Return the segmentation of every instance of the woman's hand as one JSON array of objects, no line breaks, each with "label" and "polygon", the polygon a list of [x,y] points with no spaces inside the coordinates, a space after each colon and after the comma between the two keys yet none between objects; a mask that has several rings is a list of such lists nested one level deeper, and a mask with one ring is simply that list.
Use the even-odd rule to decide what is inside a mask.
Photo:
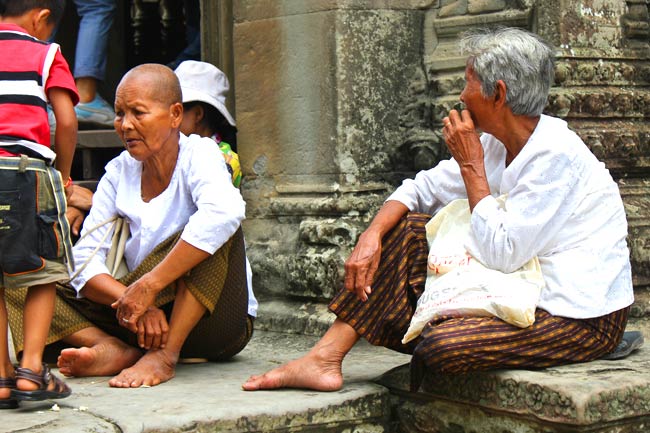
[{"label": "woman's hand", "polygon": [[485,169],[483,148],[469,111],[464,109],[460,114],[455,110],[451,110],[449,116],[443,119],[443,133],[447,146],[460,168],[460,172],[466,188],[470,211],[472,211],[478,202],[490,194],[489,186]]},{"label": "woman's hand", "polygon": [[137,322],[137,333],[138,345],[142,348],[147,350],[164,348],[167,342],[169,330],[168,323],[165,314],[161,309],[152,306],[147,309]]},{"label": "woman's hand", "polygon": [[374,231],[366,230],[360,237],[352,253],[345,263],[345,276],[344,285],[347,290],[356,293],[358,299],[365,302],[372,291],[371,286],[374,276],[379,264],[381,253],[381,235]]},{"label": "woman's hand", "polygon": [[150,277],[150,272],[130,285],[119,299],[110,305],[117,310],[116,317],[120,325],[127,328],[135,334],[138,330],[138,321],[141,317],[154,302],[159,290]]},{"label": "woman's hand", "polygon": [[371,285],[376,271],[380,262],[383,236],[398,224],[401,219],[410,209],[397,200],[387,200],[372,221],[370,225],[361,235],[349,258],[345,261],[345,275],[344,286],[348,291],[356,293],[359,300],[365,302],[372,291]]},{"label": "woman's hand", "polygon": [[452,109],[448,117],[443,118],[443,134],[447,145],[452,155],[461,167],[467,164],[478,164],[483,165],[484,157],[481,143],[470,114],[468,110],[464,110],[460,113]]},{"label": "woman's hand", "polygon": [[71,231],[75,236],[78,236],[84,220],[85,218],[85,212],[73,206],[68,205],[66,212],[66,217],[69,223]]}]

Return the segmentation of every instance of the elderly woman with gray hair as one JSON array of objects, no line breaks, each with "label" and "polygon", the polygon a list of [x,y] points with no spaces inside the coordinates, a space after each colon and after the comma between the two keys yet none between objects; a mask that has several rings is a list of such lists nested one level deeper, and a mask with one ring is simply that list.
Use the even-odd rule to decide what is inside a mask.
[{"label": "elderly woman with gray hair", "polygon": [[[460,112],[453,110],[443,120],[443,134],[453,158],[406,180],[388,199],[360,238],[345,266],[345,288],[329,304],[338,319],[308,354],[259,376],[253,376],[242,386],[247,390],[289,387],[335,390],[342,386],[341,361],[361,336],[372,343],[415,355],[412,364],[433,372],[453,374],[501,368],[540,368],[597,359],[613,351],[622,338],[633,299],[625,213],[617,186],[606,169],[565,122],[542,114],[553,79],[554,61],[552,49],[535,35],[519,29],[505,28],[470,33],[461,40],[461,51],[468,55],[465,72],[466,84],[460,98],[467,108]],[[403,345],[401,341],[425,286],[428,250],[425,228],[427,220],[452,200],[466,197],[471,211],[471,232],[476,245],[470,252],[487,267],[508,273],[537,256],[545,280],[533,325],[521,329],[494,317],[443,317],[429,322],[417,338]],[[507,193],[506,208],[502,208],[495,198]]]}]

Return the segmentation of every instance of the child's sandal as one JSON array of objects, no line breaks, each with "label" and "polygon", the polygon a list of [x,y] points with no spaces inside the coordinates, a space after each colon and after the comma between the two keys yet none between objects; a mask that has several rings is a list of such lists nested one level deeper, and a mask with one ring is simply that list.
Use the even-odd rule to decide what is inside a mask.
[{"label": "child's sandal", "polygon": [[[0,410],[5,409],[13,409],[18,407],[18,401],[12,397],[8,397],[10,398],[0,399]],[[0,388],[7,388],[12,390],[12,393],[15,388],[15,378],[8,378],[0,377]]]},{"label": "child's sandal", "polygon": [[[58,399],[68,397],[71,393],[71,389],[61,380],[52,374],[48,366],[44,362],[41,373],[34,373],[31,369],[20,367],[15,368],[15,380],[24,379],[32,382],[38,385],[39,389],[29,391],[25,390],[13,389],[11,393],[12,398],[19,400],[38,401],[49,399]],[[52,389],[47,388],[53,383]]]}]

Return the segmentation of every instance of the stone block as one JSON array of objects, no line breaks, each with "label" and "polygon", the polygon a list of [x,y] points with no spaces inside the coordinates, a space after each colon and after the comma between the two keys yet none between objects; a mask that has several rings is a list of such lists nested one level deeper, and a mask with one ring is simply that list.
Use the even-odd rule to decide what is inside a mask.
[{"label": "stone block", "polygon": [[455,376],[427,375],[420,393],[408,392],[409,377],[408,366],[397,367],[380,378],[379,383],[388,387],[395,396],[393,402],[400,428],[394,431],[413,433],[428,432],[534,433],[572,432],[622,433],[645,432],[650,428],[650,349],[642,348],[625,359],[616,361],[600,361],[550,368],[538,371],[510,370],[477,373]]}]

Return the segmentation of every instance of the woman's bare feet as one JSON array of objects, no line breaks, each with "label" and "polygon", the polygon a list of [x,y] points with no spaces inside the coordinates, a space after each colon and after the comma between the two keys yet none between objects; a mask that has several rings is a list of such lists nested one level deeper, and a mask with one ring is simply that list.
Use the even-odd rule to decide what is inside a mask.
[{"label": "woman's bare feet", "polygon": [[138,349],[127,344],[115,337],[108,337],[98,341],[95,345],[88,347],[64,349],[58,358],[57,363],[61,373],[67,376],[75,376],[79,377],[92,376],[105,376],[117,374],[124,369],[133,365],[142,357],[142,352]]},{"label": "woman's bare feet", "polygon": [[109,381],[109,385],[113,387],[132,388],[143,386],[154,386],[167,381],[173,378],[175,374],[175,367],[178,360],[178,354],[174,354],[165,349],[149,350],[144,356],[143,356],[131,367],[123,370],[115,377]]},{"label": "woman's bare feet", "polygon": [[343,357],[339,355],[334,355],[327,353],[314,349],[306,355],[298,359],[289,362],[262,375],[251,376],[242,386],[244,390],[249,391],[284,388],[303,388],[321,391],[337,391],[343,386],[343,380],[341,367]]}]

